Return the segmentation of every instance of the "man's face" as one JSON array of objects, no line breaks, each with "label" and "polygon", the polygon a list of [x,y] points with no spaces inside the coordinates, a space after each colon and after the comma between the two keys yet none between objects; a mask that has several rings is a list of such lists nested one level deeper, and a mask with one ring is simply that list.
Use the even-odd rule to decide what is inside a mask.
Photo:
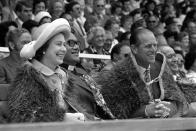
[{"label": "man's face", "polygon": [[191,34],[189,35],[196,34],[196,23],[194,22],[189,22],[188,25],[188,33]]},{"label": "man's face", "polygon": [[19,38],[16,44],[15,50],[20,51],[23,47],[24,45],[32,41],[31,35],[27,32],[26,32],[22,34]]},{"label": "man's face", "polygon": [[74,21],[73,17],[69,14],[65,14],[64,16],[63,14],[63,18],[65,18],[69,23],[72,28],[73,25],[73,21]]},{"label": "man's face", "polygon": [[111,30],[112,34],[114,37],[114,38],[118,37],[119,30],[120,28],[119,24],[116,23],[112,25]]},{"label": "man's face", "polygon": [[64,58],[64,62],[67,63],[78,63],[80,61],[79,54],[80,49],[79,48],[79,43],[75,36],[72,34],[71,35],[67,41],[66,44],[67,52]]},{"label": "man's face", "polygon": [[151,16],[148,20],[147,22],[147,26],[149,29],[153,29],[158,25],[158,21],[156,17],[155,16]]},{"label": "man's face", "polygon": [[31,19],[32,15],[32,8],[27,7],[23,6],[23,8],[21,12],[19,13],[18,17],[24,22],[30,19]]},{"label": "man's face", "polygon": [[123,7],[124,5],[124,10],[129,12],[130,10],[130,3],[131,2],[128,1],[124,2],[124,3]]},{"label": "man's face", "polygon": [[145,30],[144,31],[138,34],[138,41],[137,45],[134,45],[133,52],[135,55],[137,62],[140,66],[147,67],[148,67],[148,65],[155,62],[155,58],[157,50],[157,42],[155,37],[153,33],[149,31]]},{"label": "man's face", "polygon": [[102,30],[97,30],[97,31],[94,36],[94,41],[93,45],[96,47],[103,47],[105,42],[105,32]]},{"label": "man's face", "polygon": [[179,32],[179,28],[177,23],[173,23],[168,26],[168,30],[172,32]]},{"label": "man's face", "polygon": [[127,56],[128,58],[128,56],[131,52],[131,48],[127,45],[123,46],[122,46],[120,50],[119,59],[117,60],[124,60]]},{"label": "man's face", "polygon": [[94,8],[96,13],[98,14],[102,14],[105,8],[105,4],[104,0],[98,0],[96,3]]},{"label": "man's face", "polygon": [[190,37],[190,44],[192,45],[196,45],[196,34],[191,34]]},{"label": "man's face", "polygon": [[109,32],[105,34],[105,43],[103,48],[107,51],[109,51],[111,47],[113,40],[113,36],[111,32],[109,34]]},{"label": "man's face", "polygon": [[75,18],[77,18],[81,16],[81,8],[80,4],[77,4],[73,6],[72,16]]},{"label": "man's face", "polygon": [[45,3],[43,2],[41,2],[35,5],[35,14],[39,13],[41,11],[45,11]]}]

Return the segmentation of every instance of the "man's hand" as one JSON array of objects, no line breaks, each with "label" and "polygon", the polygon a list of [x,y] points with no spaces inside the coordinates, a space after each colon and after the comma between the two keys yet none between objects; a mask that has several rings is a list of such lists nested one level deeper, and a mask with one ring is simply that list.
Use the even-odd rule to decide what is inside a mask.
[{"label": "man's hand", "polygon": [[146,104],[145,114],[149,117],[163,118],[168,116],[170,113],[170,107],[169,109],[170,102],[162,101],[158,102],[153,102],[147,105]]}]

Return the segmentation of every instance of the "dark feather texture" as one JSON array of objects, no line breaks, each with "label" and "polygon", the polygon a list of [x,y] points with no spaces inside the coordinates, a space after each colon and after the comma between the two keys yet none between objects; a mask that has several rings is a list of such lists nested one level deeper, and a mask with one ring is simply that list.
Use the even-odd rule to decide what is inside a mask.
[{"label": "dark feather texture", "polygon": [[18,74],[13,84],[12,83],[12,87],[8,96],[8,105],[10,113],[10,117],[9,117],[11,122],[46,122],[57,121],[61,121],[64,119],[65,109],[62,109],[58,107],[56,100],[57,91],[55,90],[53,91],[49,90],[49,88],[47,84],[43,78],[42,79],[41,73],[37,72],[30,64],[25,64],[23,68],[21,68],[18,72]]},{"label": "dark feather texture", "polygon": [[[100,73],[98,78],[96,78],[96,82],[101,86],[101,92],[108,106],[111,110],[112,113],[119,119],[125,119],[132,118],[133,113],[138,110],[142,106],[148,104],[149,100],[149,96],[146,87],[145,89],[145,84],[140,77],[138,72],[133,62],[132,57],[128,57],[126,60],[122,61],[116,65],[111,70],[106,73]],[[163,96],[162,100],[173,101],[174,101],[181,104],[183,108],[185,111],[187,107],[187,102],[184,96],[184,95],[177,86],[172,77],[172,76],[169,71],[167,65],[165,65],[162,54],[158,54],[156,59],[162,63],[163,71],[163,72],[159,74],[161,76],[159,80],[159,85],[163,87],[162,96]]]}]

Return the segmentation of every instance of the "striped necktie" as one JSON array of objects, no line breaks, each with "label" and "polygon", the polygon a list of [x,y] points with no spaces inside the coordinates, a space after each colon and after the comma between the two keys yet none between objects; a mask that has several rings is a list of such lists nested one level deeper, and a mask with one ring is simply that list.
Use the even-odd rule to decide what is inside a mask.
[{"label": "striped necktie", "polygon": [[151,81],[150,70],[150,66],[145,70],[144,75],[144,80],[146,84],[146,87],[150,98],[150,102],[151,101],[155,100],[153,98],[152,91],[151,84],[148,83]]}]

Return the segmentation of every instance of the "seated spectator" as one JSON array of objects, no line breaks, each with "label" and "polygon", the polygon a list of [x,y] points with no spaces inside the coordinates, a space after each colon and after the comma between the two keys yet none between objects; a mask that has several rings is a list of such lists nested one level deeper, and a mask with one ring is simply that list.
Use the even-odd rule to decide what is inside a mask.
[{"label": "seated spectator", "polygon": [[164,32],[164,36],[167,41],[167,43],[169,46],[173,46],[171,45],[176,42],[178,34],[177,32],[170,32],[166,31],[168,32]]},{"label": "seated spectator", "polygon": [[64,11],[64,5],[63,1],[59,0],[54,1],[52,0],[51,1],[47,1],[49,2],[49,6],[48,11],[52,17],[52,21],[56,19],[60,18],[60,16]]},{"label": "seated spectator", "polygon": [[187,112],[188,108],[188,104],[184,95],[178,88],[178,87],[173,79],[169,69],[168,69],[165,58],[162,54],[157,52],[157,42],[155,37],[151,31],[143,28],[135,30],[135,31],[130,39],[131,49],[131,53],[129,57],[123,61],[114,66],[112,70],[107,73],[98,75],[100,76],[96,81],[101,87],[101,91],[106,102],[109,108],[115,117],[119,119],[140,118],[157,118],[176,117],[183,116]]},{"label": "seated spectator", "polygon": [[124,58],[128,57],[131,51],[130,46],[125,44],[120,43],[120,44],[115,45],[112,49],[111,52],[110,57],[111,55],[111,61],[108,62],[106,66],[102,69],[102,73],[104,71],[111,70],[116,63],[120,61],[126,59]]},{"label": "seated spectator", "polygon": [[131,27],[133,23],[133,17],[129,16],[125,16],[121,18],[121,20],[120,25],[121,23],[120,27],[121,26],[119,30],[121,33],[126,33],[124,32],[130,31]]},{"label": "seated spectator", "polygon": [[17,24],[19,28],[21,28],[23,23],[28,20],[31,19],[32,19],[32,6],[29,2],[25,1],[18,1],[15,8],[15,12],[17,16],[17,19],[16,17],[15,21]]},{"label": "seated spectator", "polygon": [[178,61],[178,57],[177,59],[176,54],[174,50],[169,46],[166,45],[164,46],[159,47],[159,49],[166,57],[167,63],[172,73],[173,77],[175,81],[179,80],[183,78],[185,74],[183,72],[183,74],[179,72]]},{"label": "seated spectator", "polygon": [[24,22],[22,26],[22,28],[24,28],[28,30],[31,34],[35,31],[36,28],[37,30],[38,24],[36,21],[32,20],[28,20]]},{"label": "seated spectator", "polygon": [[7,36],[7,43],[10,51],[10,55],[9,56],[5,58],[0,60],[0,84],[11,84],[9,83],[13,82],[17,72],[17,68],[19,68],[23,63],[24,61],[25,60],[20,57],[19,53],[23,46],[28,43],[32,40],[31,37],[30,33],[25,29],[16,29],[9,32]]},{"label": "seated spectator", "polygon": [[45,11],[47,7],[46,8],[47,5],[46,0],[33,0],[33,14],[36,15],[38,14],[36,13],[39,13],[41,11]]},{"label": "seated spectator", "polygon": [[8,21],[0,23],[0,31],[1,29],[0,38],[0,47],[5,47],[6,46],[6,42],[5,39],[8,31],[11,30],[12,30],[18,27],[16,23],[13,21]]},{"label": "seated spectator", "polygon": [[169,32],[173,33],[174,32],[180,33],[178,32],[180,31],[178,27],[178,23],[174,17],[170,17],[168,18],[167,18],[165,22],[166,26],[166,30],[165,33]]},{"label": "seated spectator", "polygon": [[111,51],[112,45],[112,44],[114,40],[112,33],[113,32],[107,31],[106,30],[105,38],[105,42],[103,48],[105,52],[106,55],[109,55]]},{"label": "seated spectator", "polygon": [[[103,47],[104,47],[105,39],[105,31],[102,27],[98,26],[91,28],[90,32],[88,36],[88,42],[90,46],[89,47],[85,49],[83,53],[90,54],[97,54],[104,55],[105,53]],[[96,72],[101,70],[104,66],[105,65],[103,60],[97,59],[82,59],[83,63],[86,63],[91,65],[90,67],[90,71],[91,70]]]},{"label": "seated spectator", "polygon": [[190,47],[189,40],[189,36],[187,32],[180,32],[178,35],[178,40],[181,44],[183,51],[183,55],[186,55],[188,52]]},{"label": "seated spectator", "polygon": [[[113,118],[113,117],[105,104],[105,103],[100,96],[101,94],[98,95],[96,92],[100,92],[94,81],[90,76],[83,65],[81,64],[79,56],[79,43],[76,38],[73,34],[71,34],[67,41],[66,48],[67,48],[67,52],[64,58],[64,63],[60,65],[69,71],[68,72],[69,77],[71,77],[72,81],[72,87],[73,91],[71,96],[73,96],[69,99],[72,106],[68,108],[68,112],[77,112],[77,111],[81,112],[85,114],[86,120],[109,119]],[[91,84],[94,83],[93,85]]]},{"label": "seated spectator", "polygon": [[80,42],[81,43],[80,46],[80,50],[82,51],[89,46],[87,40],[87,34],[84,28],[84,27],[83,23],[79,20],[81,17],[82,13],[81,6],[78,2],[74,1],[71,2],[65,6],[66,13],[70,15],[72,17],[73,21],[72,29],[74,32],[74,34]]},{"label": "seated spectator", "polygon": [[62,70],[59,66],[63,61],[65,55],[67,51],[65,47],[65,43],[69,35],[71,30],[69,25],[67,21],[63,19],[57,19],[51,23],[47,23],[40,26],[32,36],[35,40],[27,44],[21,49],[20,56],[31,60],[18,70],[17,76],[12,85],[13,88],[10,89],[10,93],[8,95],[8,108],[10,112],[9,117],[11,122],[44,122],[61,121],[65,120],[69,121],[77,118],[84,121],[84,115],[80,113],[72,114],[65,114],[69,103],[66,101],[68,96],[71,91],[70,82],[72,81],[67,78],[67,73]]},{"label": "seated spectator", "polygon": [[119,38],[119,43],[125,44],[129,45],[129,41],[131,34],[131,33],[132,32],[128,31],[122,34],[121,35]]},{"label": "seated spectator", "polygon": [[120,22],[121,18],[122,9],[122,5],[121,2],[118,1],[111,4],[111,17],[110,15],[111,18],[116,20],[116,21]]},{"label": "seated spectator", "polygon": [[149,15],[151,16],[148,16],[146,21],[147,25],[147,28],[152,31],[154,31],[154,30],[159,24],[159,20],[158,16],[154,15]]},{"label": "seated spectator", "polygon": [[93,0],[93,10],[92,14],[91,14],[87,16],[85,16],[88,21],[88,19],[92,19],[96,18],[98,21],[98,25],[103,27],[108,19],[109,19],[109,16],[105,14],[104,13],[106,9],[105,7],[106,1],[104,0]]},{"label": "seated spectator", "polygon": [[35,21],[39,24],[37,25],[41,25],[45,23],[50,23],[52,19],[51,15],[46,11],[42,11],[40,12],[35,15]]}]

